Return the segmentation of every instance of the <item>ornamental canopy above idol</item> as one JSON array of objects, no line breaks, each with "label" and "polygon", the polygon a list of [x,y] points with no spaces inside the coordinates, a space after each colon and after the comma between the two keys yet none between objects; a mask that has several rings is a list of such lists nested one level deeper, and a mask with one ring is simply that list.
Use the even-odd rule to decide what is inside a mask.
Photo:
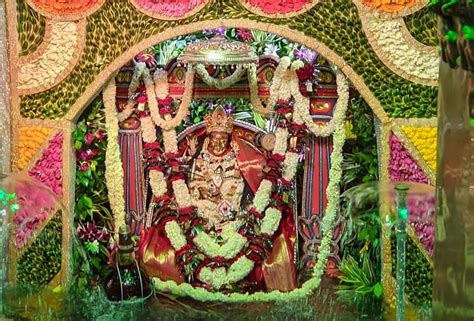
[{"label": "ornamental canopy above idol", "polygon": [[[103,108],[108,139],[105,156],[105,175],[112,221],[102,223],[116,230],[125,223],[139,239],[137,253],[141,266],[149,276],[154,277],[157,288],[187,284],[220,293],[289,292],[300,287],[313,266],[318,285],[324,266],[328,271],[335,270],[339,261],[338,245],[341,235],[341,220],[336,217],[340,178],[333,180],[329,178],[341,176],[342,149],[345,139],[345,120],[349,97],[349,85],[344,75],[318,52],[271,33],[255,30],[219,27],[177,37],[147,48],[122,65],[115,77],[109,80],[102,94]],[[78,159],[79,172],[86,160]]]}]

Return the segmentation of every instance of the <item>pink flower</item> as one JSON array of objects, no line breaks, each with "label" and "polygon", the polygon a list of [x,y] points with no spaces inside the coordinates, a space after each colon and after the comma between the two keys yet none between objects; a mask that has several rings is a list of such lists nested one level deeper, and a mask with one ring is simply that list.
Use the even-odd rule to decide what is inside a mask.
[{"label": "pink flower", "polygon": [[82,162],[79,168],[79,171],[84,172],[89,170],[89,163],[87,162]]},{"label": "pink flower", "polygon": [[147,101],[147,96],[145,95],[140,95],[136,98],[136,102],[141,103],[146,103]]},{"label": "pink flower", "polygon": [[392,181],[405,181],[425,183],[429,183],[428,178],[409,153],[407,149],[403,145],[393,133],[390,137],[390,146],[391,148],[389,168],[390,177]]},{"label": "pink flower", "polygon": [[83,150],[79,150],[77,154],[77,159],[80,161],[87,161],[91,160],[96,156],[98,155],[99,151],[98,149],[81,149]]},{"label": "pink flower", "polygon": [[85,141],[86,145],[91,145],[95,139],[96,138],[95,135],[92,134],[88,132],[89,133],[86,133],[85,137]]},{"label": "pink flower", "polygon": [[40,159],[36,163],[32,169],[28,172],[30,176],[34,177],[49,187],[60,197],[62,193],[62,152],[63,134],[61,131],[51,139],[48,146],[44,151]]},{"label": "pink flower", "polygon": [[237,34],[240,39],[244,41],[251,41],[253,38],[253,36],[250,30],[248,29],[241,28],[237,29]]},{"label": "pink flower", "polygon": [[105,132],[103,130],[99,129],[98,128],[94,134],[95,136],[99,141],[100,142],[104,141],[103,140],[106,136]]}]

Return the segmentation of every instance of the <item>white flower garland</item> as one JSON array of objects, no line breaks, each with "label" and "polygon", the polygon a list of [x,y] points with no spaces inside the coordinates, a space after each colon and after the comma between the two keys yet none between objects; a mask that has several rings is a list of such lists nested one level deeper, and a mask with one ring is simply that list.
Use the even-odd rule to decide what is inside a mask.
[{"label": "white flower garland", "polygon": [[195,67],[196,72],[207,85],[219,89],[225,89],[231,86],[241,80],[242,76],[246,73],[246,67],[239,65],[235,71],[229,76],[223,79],[217,79],[210,76],[206,68],[203,64],[197,64]]},{"label": "white flower garland", "polygon": [[257,69],[255,64],[251,64],[247,69],[247,75],[249,87],[250,98],[250,102],[254,110],[255,111],[265,116],[269,116],[273,110],[273,105],[267,104],[266,108],[263,106],[259,96],[258,95],[258,86],[257,73]]},{"label": "white flower garland", "polygon": [[293,74],[289,83],[289,86],[291,94],[295,99],[294,112],[299,120],[301,119],[307,127],[315,136],[324,137],[330,136],[334,131],[336,126],[336,122],[345,117],[345,113],[349,100],[349,86],[347,81],[342,72],[336,71],[336,79],[338,99],[334,108],[334,114],[332,119],[326,125],[321,127],[314,123],[309,111],[309,98],[303,96],[300,91],[299,86],[298,78],[295,71],[293,70]]},{"label": "white flower garland", "polygon": [[288,67],[291,65],[291,61],[289,57],[282,57],[275,71],[272,83],[270,87],[270,96],[268,101],[268,105],[273,109],[274,106],[280,97],[279,98],[281,89],[282,81],[286,72],[287,72]]},{"label": "white flower garland", "polygon": [[156,129],[154,124],[150,116],[148,116],[140,119],[141,126],[142,130],[142,136],[144,142],[149,143],[155,142],[157,138],[156,133]]},{"label": "white flower garland", "polygon": [[157,98],[160,99],[165,99],[169,94],[169,89],[168,76],[166,70],[160,68],[160,69],[155,70],[153,77],[155,85],[155,93]]},{"label": "white flower garland", "polygon": [[170,242],[174,249],[178,251],[179,250],[184,247],[187,243],[187,241],[179,225],[176,221],[170,221],[165,224],[165,231],[167,236],[170,241]]},{"label": "white flower garland", "polygon": [[275,132],[275,145],[273,151],[274,154],[285,155],[288,145],[287,146],[288,134],[289,134],[287,129],[279,127]]},{"label": "white flower garland", "polygon": [[299,153],[290,152],[288,153],[287,153],[285,158],[283,168],[284,168],[282,176],[285,180],[290,181],[292,180],[296,173],[297,166],[299,158]]},{"label": "white flower garland", "polygon": [[153,194],[155,197],[159,197],[163,195],[167,192],[166,179],[164,176],[163,172],[156,170],[150,170],[149,175],[149,180],[150,184]]},{"label": "white flower garland", "polygon": [[253,269],[255,263],[247,258],[246,256],[242,256],[235,262],[231,265],[227,271],[222,267],[214,269],[204,267],[199,274],[199,279],[204,282],[210,284],[214,289],[218,290],[225,284],[233,283],[238,281],[242,279],[250,273]]},{"label": "white flower garland", "polygon": [[123,184],[124,178],[120,152],[120,148],[118,142],[118,134],[119,128],[117,120],[116,103],[116,92],[115,79],[113,76],[103,91],[103,98],[105,113],[107,137],[107,146],[105,158],[105,177],[107,186],[109,203],[111,207],[114,219],[115,235],[117,238],[120,227],[126,224],[125,219],[125,211],[124,188]]},{"label": "white flower garland", "polygon": [[265,216],[262,221],[261,224],[261,233],[267,234],[271,236],[272,236],[277,229],[278,229],[279,223],[282,217],[282,215],[281,211],[275,208],[268,208],[265,212]]},{"label": "white flower garland", "polygon": [[266,179],[262,179],[261,183],[254,196],[253,205],[259,212],[262,212],[267,206],[270,202],[270,194],[272,190],[273,186],[272,182]]},{"label": "white flower garland", "polygon": [[[342,117],[336,120],[335,129],[333,137],[333,150],[330,157],[331,168],[329,174],[329,182],[326,191],[326,195],[328,201],[325,214],[323,218],[321,226],[322,234],[322,238],[316,265],[315,265],[313,273],[314,287],[319,286],[321,279],[330,251],[330,246],[333,236],[334,224],[337,213],[337,209],[339,204],[340,187],[340,183],[342,175],[343,147],[345,140],[345,129],[344,125],[345,117]],[[344,116],[347,109],[347,105],[343,105],[343,114]]]},{"label": "white flower garland", "polygon": [[168,153],[175,153],[179,150],[177,144],[171,142],[176,141],[177,135],[175,129],[171,129],[169,130],[162,130],[163,140],[164,150]]},{"label": "white flower garland", "polygon": [[247,239],[235,231],[235,226],[233,229],[231,228],[226,229],[221,235],[222,239],[226,243],[222,245],[217,244],[214,239],[209,236],[206,232],[200,232],[193,240],[197,247],[207,256],[212,258],[219,257],[224,257],[227,259],[231,259],[235,257],[242,249],[247,243]]},{"label": "white flower garland", "polygon": [[192,200],[187,185],[186,185],[184,180],[180,179],[181,180],[176,180],[172,182],[173,191],[175,196],[176,201],[179,207],[182,208],[186,208],[192,206]]},{"label": "white flower garland", "polygon": [[133,112],[133,109],[135,102],[133,98],[140,83],[140,78],[141,78],[146,67],[145,63],[141,62],[135,65],[134,72],[128,90],[128,99],[127,103],[122,111],[117,114],[118,121],[120,122],[125,120],[130,117]]},{"label": "white flower garland", "polygon": [[[148,103],[152,119],[156,126],[160,127],[164,130],[168,130],[173,129],[178,126],[189,112],[189,107],[192,99],[192,95],[194,87],[194,79],[195,73],[194,69],[191,68],[187,70],[185,77],[185,90],[182,99],[175,116],[170,119],[163,119],[159,113],[159,109],[156,97],[155,88],[155,83],[151,77],[149,69],[145,69],[143,73],[146,90],[147,93]],[[158,79],[163,74],[159,72],[160,73]]]}]

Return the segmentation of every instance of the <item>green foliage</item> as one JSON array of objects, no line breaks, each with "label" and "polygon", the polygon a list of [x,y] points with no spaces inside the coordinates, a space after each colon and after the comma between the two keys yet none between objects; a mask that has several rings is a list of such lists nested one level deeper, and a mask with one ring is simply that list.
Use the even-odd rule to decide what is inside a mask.
[{"label": "green foliage", "polygon": [[59,209],[54,215],[38,236],[22,255],[18,261],[17,279],[20,284],[36,287],[48,284],[60,270],[61,266],[62,232],[62,213]]},{"label": "green foliage", "polygon": [[354,203],[354,200],[348,200],[348,204],[344,198],[342,204],[343,214],[346,218],[346,222],[343,234],[340,243],[343,259],[339,268],[342,274],[340,278],[341,284],[338,288],[340,294],[346,295],[351,294],[354,298],[356,304],[364,304],[369,300],[379,300],[381,293],[381,245],[380,241],[381,235],[381,226],[378,208],[378,198],[371,194],[367,194],[364,201],[359,204]]},{"label": "green foliage", "polygon": [[417,40],[422,43],[429,46],[439,46],[438,27],[438,16],[427,7],[425,7],[412,14],[405,17],[404,18],[405,23],[409,31],[413,36]]},{"label": "green foliage", "polygon": [[352,133],[354,134],[354,138],[348,137],[344,147],[343,176],[341,183],[343,191],[352,187],[364,183],[378,180],[378,169],[377,146],[373,114],[370,108],[361,96],[357,96],[352,101],[348,111],[347,120],[350,124]]},{"label": "green foliage", "polygon": [[[97,97],[91,104],[79,120],[72,135],[73,143],[77,155],[76,178],[76,184],[75,226],[77,230],[91,234],[101,230],[108,231],[113,230],[113,218],[108,200],[107,190],[105,180],[105,153],[107,142],[105,135],[105,116],[103,110],[103,105],[101,97]],[[75,263],[74,280],[79,288],[88,287],[91,282],[96,282],[108,272],[107,265],[110,255],[108,237],[94,240],[85,239],[81,240],[75,239],[72,258]],[[86,155],[95,155],[90,158]]]},{"label": "green foliage", "polygon": [[371,295],[378,299],[382,297],[383,289],[381,282],[377,279],[373,270],[372,264],[368,255],[364,254],[361,261],[357,261],[350,255],[344,258],[339,266],[339,269],[342,274],[339,278],[341,283],[338,287],[338,295],[347,295],[364,296]]},{"label": "green foliage", "polygon": [[26,56],[34,52],[42,44],[46,28],[46,19],[30,7],[25,0],[19,0],[16,2],[17,6],[17,24],[19,52],[19,56]]},{"label": "green foliage", "polygon": [[215,110],[218,105],[223,106],[227,111],[231,112],[235,119],[250,123],[260,128],[264,128],[266,124],[266,120],[259,114],[253,110],[252,106],[248,100],[241,98],[225,98],[221,99],[208,99],[192,100],[190,107],[190,117],[178,127],[177,131],[180,132],[187,127],[198,123],[204,120],[204,117]]},{"label": "green foliage", "polygon": [[[405,284],[406,288],[405,292],[409,302],[417,306],[431,305],[432,295],[433,269],[429,262],[415,242],[409,237],[407,237],[406,248],[406,273]],[[391,238],[391,250],[392,276],[396,278],[396,262],[397,258],[396,243],[396,236],[394,231]]]},{"label": "green foliage", "polygon": [[[214,2],[191,17],[177,21],[165,21],[153,18],[139,12],[129,1],[123,0],[108,1],[95,13],[88,17],[88,39],[80,58],[74,69],[63,82],[43,92],[22,97],[20,104],[21,115],[28,118],[37,118],[41,117],[55,119],[63,116],[98,75],[108,64],[116,59],[128,49],[147,38],[175,28],[179,25],[186,25],[193,22],[220,19],[235,19],[244,18],[264,23],[284,25],[324,44],[346,62],[361,77],[391,117],[432,117],[436,114],[437,88],[415,84],[395,74],[380,61],[368,42],[363,30],[356,6],[350,1],[343,0],[323,1],[303,14],[287,19],[275,19],[256,15],[244,9],[237,0],[220,1]],[[299,36],[296,32],[293,37],[295,39]]]}]

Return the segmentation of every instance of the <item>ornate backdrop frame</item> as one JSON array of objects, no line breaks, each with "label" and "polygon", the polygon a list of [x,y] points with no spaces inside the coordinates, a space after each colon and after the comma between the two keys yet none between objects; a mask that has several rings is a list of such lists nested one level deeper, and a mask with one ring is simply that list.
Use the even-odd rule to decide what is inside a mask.
[{"label": "ornate backdrop frame", "polygon": [[[63,213],[63,250],[62,265],[59,279],[67,283],[70,276],[71,229],[74,209],[74,186],[75,160],[71,136],[78,118],[88,105],[123,65],[144,49],[177,36],[201,30],[221,27],[248,28],[270,32],[302,44],[318,52],[337,66],[353,84],[373,111],[380,124],[379,146],[380,168],[380,180],[389,182],[390,144],[390,133],[394,132],[416,160],[431,182],[435,182],[434,171],[404,131],[403,127],[421,128],[437,126],[432,109],[436,92],[432,90],[437,80],[430,76],[426,78],[421,71],[411,74],[402,68],[408,57],[397,57],[399,50],[390,55],[390,44],[403,41],[413,53],[433,54],[436,48],[422,44],[411,35],[402,18],[421,10],[427,4],[427,0],[417,1],[416,5],[407,10],[391,14],[366,6],[362,0],[355,0],[351,3],[339,1],[312,1],[300,11],[280,14],[267,14],[258,8],[254,10],[236,0],[228,1],[211,0],[187,15],[160,20],[160,15],[143,10],[137,11],[127,0],[113,1],[90,1],[91,7],[85,6],[82,13],[72,13],[61,15],[49,12],[47,19],[38,15],[38,21],[44,20],[46,26],[41,45],[27,56],[18,57],[22,39],[18,20],[17,1],[7,0],[8,47],[10,67],[10,84],[12,156],[11,167],[13,171],[27,171],[33,167],[47,145],[49,139],[59,132],[65,136],[62,147],[62,199],[70,214]],[[394,90],[401,84],[412,90],[404,94],[407,105],[426,98],[426,111],[419,114],[409,112],[416,106],[408,107],[400,114],[393,107],[396,101],[375,89],[380,80],[371,80],[365,72],[369,67],[360,67],[357,59],[350,55],[352,51],[366,55],[369,64],[383,75],[391,75],[386,88]],[[113,12],[120,5],[126,6],[127,13],[133,12],[124,25],[130,26],[135,18],[155,24],[162,22],[163,27],[155,27],[139,36],[133,28],[103,30],[106,36],[95,39],[93,26],[100,26],[108,11]],[[49,135],[23,169],[19,169],[20,147],[20,128],[50,128]],[[38,68],[38,64],[59,62],[52,58],[58,46],[63,46],[66,40],[74,41],[66,62],[60,60],[59,69],[52,76]],[[369,45],[365,48],[345,48],[343,42],[350,34],[338,39],[331,39],[331,34],[352,32]],[[315,20],[308,18],[313,14],[320,14],[331,9],[337,11],[328,14],[328,31],[314,31]],[[380,34],[376,21],[401,31],[402,39],[392,39],[390,34]],[[125,37],[134,39],[120,48],[107,48],[107,36],[119,41]],[[352,18],[357,25],[344,26],[344,10],[358,14]],[[43,100],[56,111],[46,114],[39,103]],[[73,88],[72,99],[57,95],[58,91],[64,95],[64,88]],[[89,59],[96,59],[91,70],[82,68],[82,64]],[[386,238],[383,245],[384,253],[390,253],[390,243]],[[60,35],[75,29],[74,40]],[[74,86],[76,77],[87,78],[87,82]],[[24,78],[27,71],[37,72],[36,77]],[[389,276],[391,267],[384,263],[384,274]],[[33,7],[28,9],[35,11],[35,0],[24,0]],[[425,117],[410,119],[407,115],[420,115]],[[427,66],[433,68],[432,61],[424,61]],[[34,30],[29,32],[41,36],[41,31]],[[34,84],[34,88],[24,89],[27,84]],[[52,101],[59,96],[59,102]]]}]

